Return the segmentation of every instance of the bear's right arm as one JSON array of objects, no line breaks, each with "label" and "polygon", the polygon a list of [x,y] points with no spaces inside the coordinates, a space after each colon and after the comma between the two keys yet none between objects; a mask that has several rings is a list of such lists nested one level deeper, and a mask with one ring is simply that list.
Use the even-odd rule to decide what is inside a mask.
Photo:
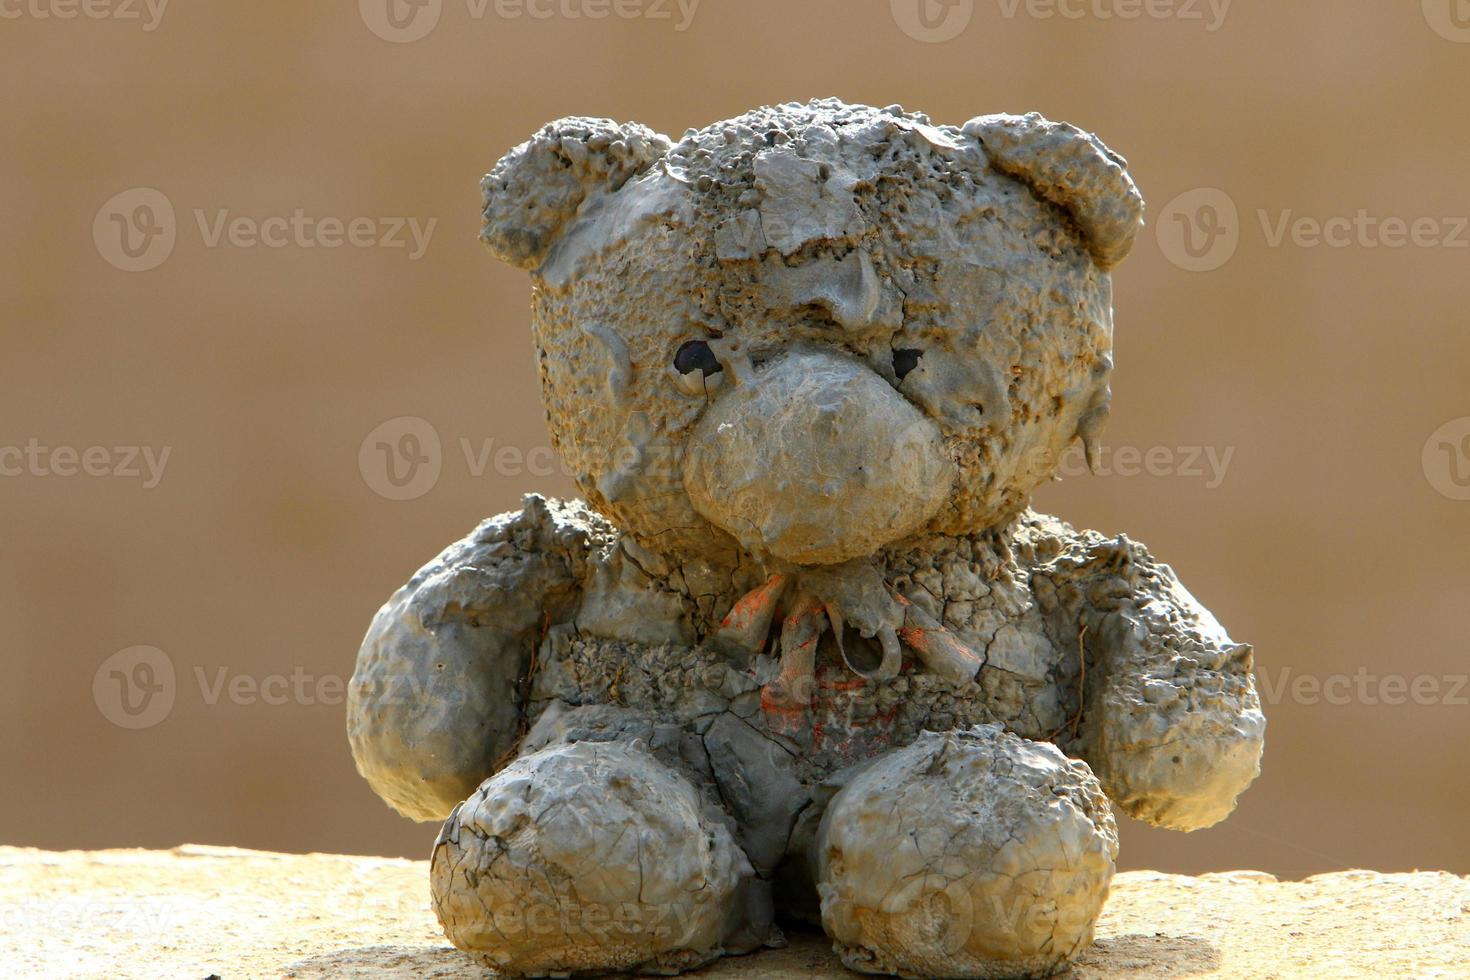
[{"label": "bear's right arm", "polygon": [[361,646],[348,695],[348,733],[357,767],[376,793],[401,814],[420,821],[442,820],[508,757],[522,733],[523,691],[535,650],[547,628],[573,618],[586,576],[590,553],[608,544],[615,532],[580,501],[563,502],[527,494],[521,511],[490,518],[415,574],[378,612]]}]

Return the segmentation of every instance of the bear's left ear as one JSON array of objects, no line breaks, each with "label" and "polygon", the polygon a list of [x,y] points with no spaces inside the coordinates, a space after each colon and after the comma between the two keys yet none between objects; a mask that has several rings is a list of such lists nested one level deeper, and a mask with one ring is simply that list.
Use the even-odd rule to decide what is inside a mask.
[{"label": "bear's left ear", "polygon": [[965,124],[962,131],[978,140],[992,165],[1002,173],[1028,184],[1039,196],[1069,212],[1082,231],[1095,262],[1106,272],[1126,257],[1143,225],[1144,199],[1127,170],[1127,162],[1095,136],[1068,124],[1051,122],[1035,112],[1022,116],[1001,114],[978,117]]},{"label": "bear's left ear", "polygon": [[672,144],[668,138],[640,124],[621,124],[605,119],[570,117],[549,124],[529,140],[508,153],[481,182],[483,202],[481,239],[499,259],[528,271],[537,269],[586,201],[602,194],[616,192],[631,178],[642,173],[667,153]]}]

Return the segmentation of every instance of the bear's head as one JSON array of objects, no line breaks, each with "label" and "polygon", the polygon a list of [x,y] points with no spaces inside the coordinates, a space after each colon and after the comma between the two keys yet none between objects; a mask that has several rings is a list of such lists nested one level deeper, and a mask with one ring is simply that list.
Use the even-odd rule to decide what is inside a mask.
[{"label": "bear's head", "polygon": [[960,127],[932,125],[924,115],[824,101],[767,108],[687,134],[678,144],[642,126],[579,117],[555,122],[506,156],[484,180],[484,242],[502,259],[533,273],[535,340],[552,438],[591,504],[646,547],[664,554],[715,560],[736,550],[798,566],[829,566],[869,555],[919,533],[968,534],[1000,525],[1023,509],[1075,438],[1091,447],[1109,411],[1112,334],[1111,268],[1125,257],[1142,223],[1143,202],[1120,157],[1084,131],[1032,115],[979,117]]}]

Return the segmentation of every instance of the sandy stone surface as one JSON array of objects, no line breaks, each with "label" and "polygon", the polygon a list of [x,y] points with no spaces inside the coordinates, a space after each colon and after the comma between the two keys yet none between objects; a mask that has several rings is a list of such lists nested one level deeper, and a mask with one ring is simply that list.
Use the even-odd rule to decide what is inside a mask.
[{"label": "sandy stone surface", "polygon": [[[202,978],[482,978],[492,976],[446,945],[429,909],[426,862],[329,855],[289,855],[190,845],[168,851],[48,852],[0,847],[0,973],[21,977]],[[1445,873],[1390,874],[1350,871],[1287,883],[1254,871],[1188,877],[1145,872],[1118,874],[1093,947],[1066,978],[1157,977],[1376,977],[1459,978],[1470,976],[1470,880]],[[721,962],[698,977],[820,980],[857,976],[844,971],[821,936],[800,936],[785,949]]]}]

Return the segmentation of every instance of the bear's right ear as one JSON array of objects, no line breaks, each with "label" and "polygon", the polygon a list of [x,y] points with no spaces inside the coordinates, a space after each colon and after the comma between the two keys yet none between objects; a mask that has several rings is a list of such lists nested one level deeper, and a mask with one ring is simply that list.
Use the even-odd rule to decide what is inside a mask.
[{"label": "bear's right ear", "polygon": [[500,260],[526,270],[536,270],[587,199],[616,191],[667,153],[671,140],[639,124],[619,124],[610,120],[573,117],[548,124],[539,133],[507,154],[481,182],[483,205],[482,240]]},{"label": "bear's right ear", "polygon": [[1038,195],[1068,212],[1079,227],[1098,266],[1107,272],[1126,257],[1144,223],[1144,200],[1128,171],[1127,161],[1089,133],[1065,123],[1055,123],[1034,112],[1021,116],[1002,114],[979,117],[966,123],[962,131],[978,140],[994,168],[1030,186]]}]

